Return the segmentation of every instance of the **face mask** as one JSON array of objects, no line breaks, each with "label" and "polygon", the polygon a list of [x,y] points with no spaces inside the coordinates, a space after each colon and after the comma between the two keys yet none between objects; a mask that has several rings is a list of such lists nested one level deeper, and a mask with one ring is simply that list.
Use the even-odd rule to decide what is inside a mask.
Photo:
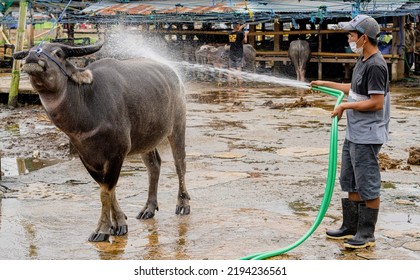
[{"label": "face mask", "polygon": [[352,51],[357,54],[361,55],[363,52],[363,47],[364,43],[361,47],[357,48],[357,43],[362,37],[360,37],[357,41],[357,42],[350,42],[349,45]]}]

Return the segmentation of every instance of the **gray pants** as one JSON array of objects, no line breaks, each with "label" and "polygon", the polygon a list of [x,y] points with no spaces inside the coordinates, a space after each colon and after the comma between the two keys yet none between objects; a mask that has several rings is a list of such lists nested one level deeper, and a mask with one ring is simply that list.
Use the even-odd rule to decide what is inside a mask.
[{"label": "gray pants", "polygon": [[382,144],[357,144],[345,139],[342,151],[342,158],[340,180],[342,190],[346,192],[357,192],[363,200],[371,200],[380,197],[381,179],[378,157]]},{"label": "gray pants", "polygon": [[242,68],[244,64],[243,62],[243,58],[229,58],[229,68],[233,68],[237,69],[238,68]]}]

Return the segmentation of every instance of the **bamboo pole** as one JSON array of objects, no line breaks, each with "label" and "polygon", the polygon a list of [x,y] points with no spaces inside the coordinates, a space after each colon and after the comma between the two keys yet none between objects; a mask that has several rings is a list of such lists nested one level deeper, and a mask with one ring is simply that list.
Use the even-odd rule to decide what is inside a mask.
[{"label": "bamboo pole", "polygon": [[[45,35],[49,33],[50,32],[52,31],[48,30],[46,31],[45,31],[34,36],[35,40],[36,39]],[[57,25],[52,29],[56,29],[60,26]]]},{"label": "bamboo pole", "polygon": [[[20,60],[13,60],[12,75],[8,101],[8,105],[13,107],[17,107],[18,94],[19,90],[20,70],[20,64],[21,66]],[[20,0],[19,17],[17,32],[16,39],[16,51],[22,51],[23,49],[24,40],[26,23],[26,16],[28,3],[27,0]]]},{"label": "bamboo pole", "polygon": [[0,37],[1,35],[7,44],[11,44],[3,30],[3,26],[0,25]]}]

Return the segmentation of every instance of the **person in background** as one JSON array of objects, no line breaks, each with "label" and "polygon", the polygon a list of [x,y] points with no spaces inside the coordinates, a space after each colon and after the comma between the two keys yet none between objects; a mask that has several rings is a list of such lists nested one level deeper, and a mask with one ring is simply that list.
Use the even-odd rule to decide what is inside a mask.
[{"label": "person in background", "polygon": [[342,190],[347,193],[347,197],[342,199],[343,222],[341,228],[325,232],[328,238],[345,240],[344,244],[345,248],[363,248],[376,245],[374,233],[379,211],[380,203],[381,176],[378,155],[383,144],[387,142],[389,132],[388,128],[390,119],[390,99],[389,76],[387,64],[378,48],[377,39],[380,29],[376,20],[366,15],[359,15],[349,22],[339,23],[340,28],[349,31],[349,44],[353,52],[360,54],[353,71],[351,83],[339,83],[327,81],[313,81],[310,85],[324,86],[340,90],[348,95],[348,101],[342,103],[333,110],[331,116],[340,118],[346,110],[347,121],[345,141],[343,145],[341,166],[340,183]]},{"label": "person in background", "polygon": [[415,32],[413,28],[411,23],[407,23],[405,26],[405,70],[404,72],[406,77],[409,77],[411,68],[412,68],[414,61],[414,57],[415,37]]},{"label": "person in background", "polygon": [[420,23],[419,20],[416,24],[415,35],[415,51],[414,49],[415,55],[415,69],[414,74],[416,75],[420,75]]},{"label": "person in background", "polygon": [[[248,25],[239,23],[238,21],[233,24],[233,30],[229,34],[229,42],[230,46],[229,59],[229,70],[235,72],[234,76],[237,82],[240,93],[243,91],[242,84],[242,80],[240,76],[240,72],[242,69],[244,62],[243,54],[244,50],[243,49],[243,45],[247,43],[247,39],[248,31],[242,31]],[[231,91],[232,81],[232,76],[233,75],[229,74],[228,79],[228,90]]]}]

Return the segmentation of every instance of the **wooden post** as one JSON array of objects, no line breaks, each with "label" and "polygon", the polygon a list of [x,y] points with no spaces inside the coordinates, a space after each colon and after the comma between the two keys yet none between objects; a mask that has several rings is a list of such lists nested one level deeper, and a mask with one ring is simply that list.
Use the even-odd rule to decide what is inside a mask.
[{"label": "wooden post", "polygon": [[31,24],[28,26],[26,27],[28,28],[26,34],[27,47],[30,48],[34,46],[34,40],[35,26],[33,22],[33,18],[32,15],[34,11],[33,12],[33,8],[32,8],[30,13],[31,19]]},{"label": "wooden post", "polygon": [[[405,24],[405,18],[400,16],[401,25],[399,25],[399,17],[393,17],[393,27],[392,34],[393,42],[391,50],[392,55],[399,56],[398,60],[395,62],[393,61],[391,65],[391,80],[396,81],[400,80],[404,78],[404,69],[405,57],[404,48],[399,48],[400,44],[404,44],[405,38],[404,26]],[[400,31],[402,28],[402,35],[401,33],[402,38],[400,38]]]},{"label": "wooden post", "polygon": [[[279,37],[279,46],[280,50],[284,41],[284,37],[285,36],[281,35]],[[279,29],[280,31],[284,31],[284,22],[279,21]]]},{"label": "wooden post", "polygon": [[[397,68],[397,80],[401,80],[404,78],[405,62],[405,49],[406,48],[402,47],[401,48],[397,48],[397,52],[399,56]],[[401,25],[399,27],[400,29],[399,34],[401,34],[401,38],[399,35],[397,38],[398,46],[403,45],[401,46],[405,46],[405,35],[406,37],[405,30],[405,18],[404,16],[400,16],[400,21]]]},{"label": "wooden post", "polygon": [[[322,35],[320,31],[322,28],[322,24],[319,24],[319,28],[318,39],[318,52],[322,52]],[[318,58],[318,79],[321,80],[322,80],[322,63],[320,58]]]},{"label": "wooden post", "polygon": [[[274,51],[280,51],[280,36],[278,35],[274,35]],[[273,66],[274,74],[279,74],[280,72],[280,63],[279,61],[275,61]],[[279,22],[275,22],[274,25],[274,32],[276,32],[280,31],[280,26]]]},{"label": "wooden post", "polygon": [[27,44],[28,48],[30,48],[34,46],[34,29],[35,29],[33,24],[31,24],[28,26],[27,35]]},{"label": "wooden post", "polygon": [[[274,51],[280,51],[280,35],[276,35],[278,34],[274,35]],[[280,30],[280,26],[279,22],[275,22],[274,25],[274,32],[279,32]]]},{"label": "wooden post", "polygon": [[350,80],[351,74],[350,69],[350,65],[349,63],[345,63],[344,65],[345,73],[344,77],[345,81],[346,81]]},{"label": "wooden post", "polygon": [[[12,76],[10,88],[8,101],[8,105],[13,107],[17,107],[18,93],[19,89],[20,71],[20,60],[13,60],[12,72]],[[28,6],[27,0],[20,0],[19,18],[17,30],[16,41],[16,46],[15,51],[22,51],[23,49],[25,30],[26,22],[27,4]]]},{"label": "wooden post", "polygon": [[[398,32],[397,34],[396,29],[398,26],[398,22],[397,17],[393,17],[393,21],[392,38],[396,38],[393,41],[391,48],[391,54],[395,55],[396,53],[397,55],[397,42]],[[397,65],[392,60],[391,67],[391,75],[390,80],[395,81],[397,80]]]},{"label": "wooden post", "polygon": [[[255,35],[251,35],[251,37],[248,33],[248,43],[255,48],[256,48],[255,39],[256,36]],[[249,32],[253,34],[255,34],[256,30],[256,25],[250,25]]]}]

